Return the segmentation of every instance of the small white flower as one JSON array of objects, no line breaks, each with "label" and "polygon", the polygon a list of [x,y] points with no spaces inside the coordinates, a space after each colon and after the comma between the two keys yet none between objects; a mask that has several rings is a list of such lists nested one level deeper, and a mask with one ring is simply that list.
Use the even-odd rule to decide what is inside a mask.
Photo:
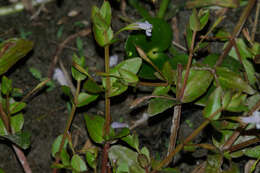
[{"label": "small white flower", "polygon": [[260,129],[260,112],[259,111],[255,111],[251,116],[247,117],[240,117],[240,120],[243,122],[248,124],[249,123],[256,124],[256,128],[259,129]]},{"label": "small white flower", "polygon": [[128,129],[129,125],[127,123],[113,122],[111,125],[111,126],[113,129],[122,128],[126,128],[127,127]]},{"label": "small white flower", "polygon": [[54,71],[53,78],[52,76],[53,80],[57,80],[60,85],[62,85],[69,86],[64,74],[60,68],[56,68]]},{"label": "small white flower", "polygon": [[118,55],[115,54],[115,55],[110,56],[109,66],[111,67],[117,65],[118,61]]},{"label": "small white flower", "polygon": [[149,36],[153,35],[151,34],[153,26],[151,25],[153,24],[151,24],[147,21],[143,22],[137,22],[130,25],[134,28],[132,29],[141,29],[146,31],[146,35]]}]

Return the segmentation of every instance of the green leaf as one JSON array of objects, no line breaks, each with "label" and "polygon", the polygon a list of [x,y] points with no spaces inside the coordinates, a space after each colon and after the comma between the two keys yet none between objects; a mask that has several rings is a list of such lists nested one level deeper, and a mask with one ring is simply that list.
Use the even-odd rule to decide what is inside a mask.
[{"label": "green leaf", "polygon": [[[208,118],[214,113],[222,107],[221,100],[223,92],[221,88],[222,87],[217,87],[213,93],[209,96],[209,99],[207,104],[203,111],[203,116],[206,118]],[[212,119],[212,120],[216,120],[221,116],[221,112],[217,113]]]},{"label": "green leaf", "polygon": [[9,95],[10,91],[11,93],[12,87],[12,80],[7,78],[8,77],[4,76],[2,77],[1,90],[4,95]]},{"label": "green leaf", "polygon": [[119,139],[127,136],[127,134],[128,136],[130,132],[129,128],[122,128],[120,132],[117,133],[112,135],[111,137],[110,135],[110,140],[117,139]]},{"label": "green leaf", "polygon": [[72,168],[79,172],[86,171],[87,169],[87,167],[85,163],[81,158],[79,155],[75,154],[75,156],[74,154],[71,160],[71,164]]},{"label": "green leaf", "polygon": [[73,96],[69,87],[64,85],[62,86],[61,87],[61,88],[64,94],[70,98],[70,100],[73,100]]},{"label": "green leaf", "polygon": [[247,76],[248,80],[250,85],[254,85],[257,81],[256,77],[256,73],[254,67],[252,63],[246,59],[242,60],[242,62],[244,66]]},{"label": "green leaf", "polygon": [[3,136],[8,134],[8,131],[7,131],[3,122],[1,118],[0,119],[0,136]]},{"label": "green leaf", "polygon": [[142,147],[142,150],[141,148],[140,153],[144,154],[147,158],[149,163],[151,161],[150,157],[150,153],[147,147]]},{"label": "green leaf", "polygon": [[128,144],[128,145],[132,147],[138,151],[139,151],[139,142],[138,135],[136,134],[132,134],[134,135],[129,135],[125,137],[122,138],[122,140]]},{"label": "green leaf", "polygon": [[199,17],[200,22],[200,26],[199,30],[201,30],[205,27],[208,22],[209,16],[209,10],[200,10],[198,15]]},{"label": "green leaf", "polygon": [[62,149],[61,152],[60,156],[61,158],[62,164],[65,166],[69,166],[70,164],[70,157],[66,150],[64,149]]},{"label": "green leaf", "polygon": [[245,92],[252,95],[253,94],[255,93],[255,90],[248,84],[236,73],[226,68],[222,67],[217,67],[216,69],[216,73],[218,77],[219,81],[220,84],[223,89],[233,89],[237,91],[240,91]]},{"label": "green leaf", "polygon": [[0,173],[5,173],[3,169],[1,167],[0,169]]},{"label": "green leaf", "polygon": [[[64,135],[59,135],[54,141],[52,145],[52,149],[51,153],[53,158],[55,158],[56,154],[60,151],[59,150],[63,136]],[[65,151],[68,143],[68,140],[66,137],[63,147],[63,148]]]},{"label": "green leaf", "polygon": [[97,115],[95,116],[90,116],[86,114],[84,116],[88,132],[92,140],[97,143],[102,143],[104,142],[103,133],[103,129],[105,121],[103,117]]},{"label": "green leaf", "polygon": [[112,16],[110,3],[108,1],[104,1],[104,2],[101,7],[100,9],[100,13],[103,19],[104,19],[108,26],[111,24],[111,18]]},{"label": "green leaf", "polygon": [[[145,34],[141,33],[131,34],[128,38],[126,42],[125,48],[127,55],[128,58],[132,58],[138,56],[138,54],[136,50],[136,46],[140,47],[146,54],[151,61],[161,70],[164,64],[170,58],[163,52],[167,49],[168,49],[171,44],[172,38],[172,33],[170,25],[162,19],[156,18],[149,18],[148,21],[153,27],[152,32],[152,36],[148,39]],[[141,68],[139,74],[140,77],[147,79],[155,79],[155,76],[153,75],[155,71],[149,64],[145,63],[144,63]]]},{"label": "green leaf", "polygon": [[42,75],[40,71],[37,69],[32,67],[30,68],[29,69],[30,72],[33,76],[34,77],[39,80],[42,80]]},{"label": "green leaf", "polygon": [[193,31],[199,31],[201,26],[200,25],[199,16],[198,18],[197,10],[194,8],[192,12],[192,16],[191,14],[189,21],[190,27]]},{"label": "green leaf", "polygon": [[[243,68],[243,67],[238,60],[237,60],[230,56],[226,56],[228,57],[224,58],[223,63],[222,61],[221,67],[223,67],[227,68],[232,71],[238,73],[240,73]],[[209,54],[208,56],[203,59],[202,63],[207,65],[213,68],[215,65],[220,55],[218,54]]]},{"label": "green leaf", "polygon": [[30,144],[30,136],[31,136],[29,132],[17,132],[19,133],[7,135],[1,136],[0,137],[2,137],[9,140],[15,144],[23,149],[25,149],[29,148]]},{"label": "green leaf", "polygon": [[16,133],[21,131],[24,123],[24,118],[22,113],[18,114],[14,116],[13,115],[10,119],[10,122],[12,130],[12,132]]},{"label": "green leaf", "polygon": [[[81,72],[73,66],[71,68],[71,72],[74,79],[78,81],[80,81],[86,79],[86,75]],[[82,56],[80,59],[75,53],[73,56],[73,61],[84,69],[85,65],[85,58]]]},{"label": "green leaf", "polygon": [[98,152],[96,148],[94,151],[87,151],[86,154],[86,159],[88,164],[92,169],[96,170],[97,164],[97,152]]},{"label": "green leaf", "polygon": [[1,43],[0,46],[0,75],[1,75],[11,68],[16,62],[22,58],[31,50],[33,46],[33,42],[27,40],[15,38],[12,38]]},{"label": "green leaf", "polygon": [[[197,70],[191,69],[189,75],[187,82],[187,84],[185,88],[183,97],[182,102],[185,103],[191,102],[193,101],[205,93],[210,85],[213,79],[213,75],[208,71],[201,70]],[[184,75],[186,71],[183,72],[183,78],[184,76]]]},{"label": "green leaf", "polygon": [[260,157],[260,145],[257,146],[244,149],[244,154],[249,157],[256,158],[256,159]]},{"label": "green leaf", "polygon": [[94,81],[92,79],[88,78],[84,83],[83,85],[83,89],[90,93],[95,94],[99,93],[104,91],[103,87],[99,85]]},{"label": "green leaf", "polygon": [[10,107],[11,114],[14,114],[20,111],[26,107],[26,103],[24,102],[15,102],[11,104]]},{"label": "green leaf", "polygon": [[233,95],[230,102],[225,109],[226,110],[232,112],[237,112],[248,111],[248,108],[246,104],[247,95],[245,94],[239,93],[237,93]]},{"label": "green leaf", "polygon": [[161,86],[157,87],[156,87],[153,92],[152,95],[161,96],[166,96],[168,93],[170,89],[170,86],[165,86],[167,87]]},{"label": "green leaf", "polygon": [[[109,74],[111,75],[110,79],[111,89],[110,97],[112,97],[120,94],[126,91],[128,87],[127,84],[123,83],[122,78],[121,80],[120,71],[119,73],[120,69],[122,74],[122,70],[124,74],[125,71],[128,71],[128,76],[131,72],[132,79],[133,78],[136,78],[132,75],[135,74],[139,71],[140,65],[141,67],[142,62],[141,58],[134,58],[126,60],[125,60],[120,63],[113,68],[111,69]],[[104,77],[102,80],[103,87],[106,88],[106,82]],[[117,77],[112,77],[112,76],[116,76]],[[125,73],[124,75],[126,75]]]},{"label": "green leaf", "polygon": [[128,59],[123,61],[117,65],[116,65],[115,69],[121,69],[129,71],[135,74],[137,74],[137,72],[138,72],[140,68],[142,63],[142,59],[138,57],[134,57],[136,58]]},{"label": "green leaf", "polygon": [[206,166],[205,173],[220,173],[222,172],[221,167],[223,158],[222,157],[220,154],[216,154],[214,155],[208,155],[207,162]]},{"label": "green leaf", "polygon": [[124,81],[130,84],[136,84],[138,81],[139,80],[136,74],[132,73],[131,71],[125,70],[121,68],[120,70],[119,68],[118,72],[120,73],[120,75]]},{"label": "green leaf", "polygon": [[113,32],[111,26],[110,28],[111,18],[111,8],[108,1],[107,3],[105,0],[100,10],[98,7],[94,6],[92,9],[92,13],[93,29],[94,35],[96,40],[99,45],[103,47],[106,45],[111,43],[113,39]]},{"label": "green leaf", "polygon": [[120,167],[124,166],[124,171],[130,172],[133,173],[145,173],[145,170],[139,166],[139,164],[137,160],[138,154],[137,152],[132,151],[132,150],[122,146],[118,145],[114,145],[109,149],[109,153],[108,153],[110,161],[113,163],[115,163],[117,167],[117,171]]},{"label": "green leaf", "polygon": [[78,95],[77,104],[76,106],[79,107],[85,106],[94,101],[98,98],[99,95],[93,95],[86,93],[82,92]]},{"label": "green leaf", "polygon": [[152,116],[156,115],[163,112],[164,111],[172,107],[177,104],[177,101],[164,98],[155,98],[151,100],[149,104],[147,112]]},{"label": "green leaf", "polygon": [[[237,47],[239,51],[240,55],[242,59],[242,60],[248,58],[253,58],[253,55],[250,50],[247,46],[243,39],[239,38],[235,40],[236,42]],[[230,50],[229,55],[238,60],[239,60],[238,56],[234,47]]]},{"label": "green leaf", "polygon": [[169,61],[166,61],[163,66],[163,67],[162,71],[163,75],[169,84],[172,84],[174,80],[175,74],[175,72],[172,67]]}]

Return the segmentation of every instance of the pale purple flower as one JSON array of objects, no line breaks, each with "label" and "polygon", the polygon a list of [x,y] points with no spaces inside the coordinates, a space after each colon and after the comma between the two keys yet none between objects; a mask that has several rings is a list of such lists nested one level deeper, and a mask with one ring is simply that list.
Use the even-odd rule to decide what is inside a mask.
[{"label": "pale purple flower", "polygon": [[153,34],[151,34],[153,26],[151,25],[153,24],[151,24],[147,21],[143,22],[138,22],[131,24],[131,27],[134,29],[140,29],[145,30],[147,36],[151,36]]},{"label": "pale purple flower", "polygon": [[65,76],[63,72],[60,68],[56,68],[54,71],[53,78],[52,76],[53,80],[57,80],[60,85],[70,86],[68,84],[68,81],[67,81]]},{"label": "pale purple flower", "polygon": [[116,122],[112,122],[114,123],[111,123],[111,127],[114,129],[121,128],[127,128],[130,126],[126,123]]},{"label": "pale purple flower", "polygon": [[240,120],[243,122],[249,124],[247,123],[256,124],[256,128],[259,129],[260,129],[260,112],[259,111],[255,111],[251,116],[247,117],[240,117]]},{"label": "pale purple flower", "polygon": [[116,65],[117,65],[118,61],[118,55],[115,54],[115,55],[110,56],[109,66],[112,67]]}]

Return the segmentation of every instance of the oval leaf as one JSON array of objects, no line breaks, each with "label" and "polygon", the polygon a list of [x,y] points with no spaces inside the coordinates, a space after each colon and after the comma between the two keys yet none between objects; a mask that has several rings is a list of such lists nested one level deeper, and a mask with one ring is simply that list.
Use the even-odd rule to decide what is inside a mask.
[{"label": "oval leaf", "polygon": [[33,42],[27,40],[15,38],[14,38],[7,40],[0,44],[0,75],[1,75],[7,71],[10,68],[19,60],[25,56],[32,48],[33,46]]},{"label": "oval leaf", "polygon": [[77,107],[80,107],[85,106],[94,101],[98,98],[99,95],[89,95],[91,94],[81,92],[78,96],[77,105]]},{"label": "oval leaf", "polygon": [[103,135],[103,129],[105,121],[103,117],[97,115],[95,116],[90,116],[86,114],[84,116],[88,132],[92,140],[97,143],[102,143],[104,142]]},{"label": "oval leaf", "polygon": [[71,160],[71,164],[72,168],[78,172],[86,171],[87,169],[87,167],[85,163],[81,158],[79,155],[75,154],[75,156],[74,154]]},{"label": "oval leaf", "polygon": [[[182,100],[183,103],[186,103],[194,101],[196,99],[206,92],[211,83],[213,79],[213,75],[208,71],[199,70],[195,70],[191,69],[187,83]],[[185,72],[184,70],[183,75],[184,77]]]},{"label": "oval leaf", "polygon": [[[223,94],[221,87],[217,87],[219,88],[216,88],[214,92],[209,96],[209,99],[207,104],[205,108],[204,109],[203,113],[204,117],[208,118],[219,109],[220,109],[222,105],[221,106],[221,102],[222,92]],[[221,115],[221,111],[220,113],[216,114],[213,119],[213,120],[217,120]]]}]

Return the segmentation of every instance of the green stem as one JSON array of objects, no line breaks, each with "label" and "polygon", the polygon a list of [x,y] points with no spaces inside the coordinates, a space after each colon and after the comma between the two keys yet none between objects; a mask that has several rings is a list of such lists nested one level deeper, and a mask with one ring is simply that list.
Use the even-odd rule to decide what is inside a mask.
[{"label": "green stem", "polygon": [[157,16],[159,18],[163,18],[166,12],[169,2],[169,0],[162,0],[160,6]]},{"label": "green stem", "polygon": [[[65,141],[67,137],[68,132],[70,128],[75,115],[77,104],[78,94],[79,96],[80,91],[80,87],[81,81],[79,80],[77,81],[77,85],[76,92],[74,98],[74,103],[72,103],[72,107],[68,121],[67,121],[65,130],[64,130],[62,139],[61,144],[60,144],[58,153],[55,159],[55,162],[56,164],[59,163],[60,159],[60,154],[65,143]],[[53,170],[53,173],[56,173],[57,169],[55,167]]]}]

